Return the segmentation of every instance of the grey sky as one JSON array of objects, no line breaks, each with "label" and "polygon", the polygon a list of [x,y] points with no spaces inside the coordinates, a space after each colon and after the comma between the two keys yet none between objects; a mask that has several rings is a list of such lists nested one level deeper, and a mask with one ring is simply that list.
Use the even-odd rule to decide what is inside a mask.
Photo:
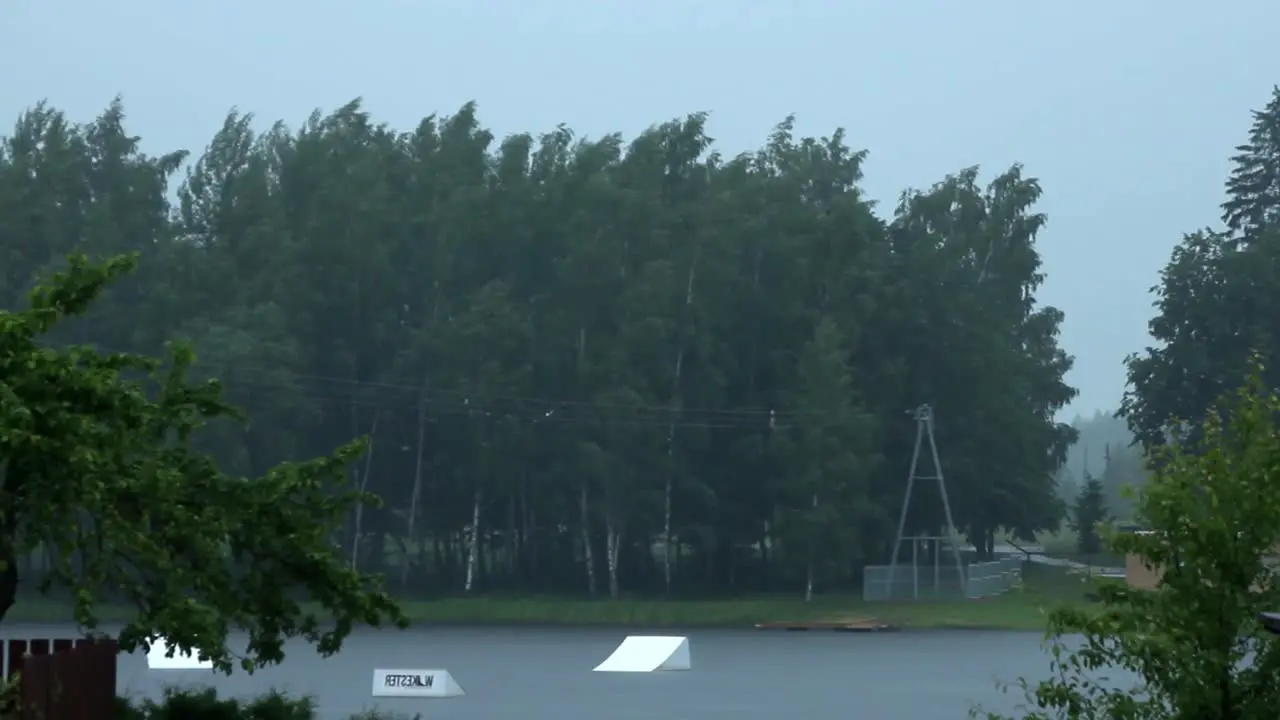
[{"label": "grey sky", "polygon": [[722,150],[757,148],[773,124],[795,111],[801,132],[820,134],[845,126],[852,145],[871,150],[865,185],[872,196],[890,204],[906,186],[924,186],[961,167],[979,163],[991,174],[1018,160],[1044,182],[1050,225],[1040,241],[1048,279],[1040,297],[1067,312],[1063,343],[1078,359],[1071,381],[1083,392],[1068,414],[1114,407],[1124,387],[1122,357],[1145,344],[1151,285],[1181,233],[1216,222],[1229,153],[1245,137],[1251,108],[1262,106],[1280,75],[1272,34],[1280,24],[1280,3],[1252,0],[1186,1],[904,0],[374,0],[168,1],[7,0],[0,11],[0,112],[6,125],[23,109],[44,97],[79,121],[91,118],[119,92],[148,150],[201,149],[232,106],[295,125],[317,106],[328,111],[359,95],[376,117],[406,130],[430,112],[450,113],[470,98],[479,101],[483,121],[499,134],[547,130],[562,121],[581,133],[628,132],[692,111],[708,110]]}]

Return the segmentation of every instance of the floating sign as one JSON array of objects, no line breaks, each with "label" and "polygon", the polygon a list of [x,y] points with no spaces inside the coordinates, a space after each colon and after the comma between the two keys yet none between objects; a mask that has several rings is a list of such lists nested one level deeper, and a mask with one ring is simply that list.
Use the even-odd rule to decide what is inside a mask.
[{"label": "floating sign", "polygon": [[374,669],[373,674],[372,696],[377,697],[400,697],[441,698],[456,697],[466,694],[446,669]]}]

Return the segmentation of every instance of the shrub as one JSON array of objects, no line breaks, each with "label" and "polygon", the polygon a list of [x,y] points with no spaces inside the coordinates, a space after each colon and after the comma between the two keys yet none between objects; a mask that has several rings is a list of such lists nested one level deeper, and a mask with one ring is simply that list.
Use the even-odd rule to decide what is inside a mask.
[{"label": "shrub", "polygon": [[[144,700],[136,702],[127,698],[117,698],[117,711],[115,717],[119,720],[315,720],[317,716],[315,699],[311,697],[292,698],[276,691],[248,700],[218,697],[216,689],[208,688],[196,690],[167,688],[161,701]],[[410,720],[410,716],[373,709],[350,716],[350,720]],[[414,715],[411,720],[419,720],[420,716]]]}]

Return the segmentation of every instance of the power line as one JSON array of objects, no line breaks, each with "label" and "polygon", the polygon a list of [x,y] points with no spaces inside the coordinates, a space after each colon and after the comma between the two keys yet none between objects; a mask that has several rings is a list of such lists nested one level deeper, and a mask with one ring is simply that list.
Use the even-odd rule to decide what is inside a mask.
[{"label": "power line", "polygon": [[[226,366],[197,360],[192,367],[219,371],[233,375],[246,373],[277,378],[265,386],[259,380],[247,382],[275,389],[309,392],[342,392],[330,399],[349,399],[357,396],[363,391],[389,390],[413,395],[412,406],[420,401],[459,402],[493,407],[500,404],[525,405],[530,412],[554,408],[575,408],[691,416],[706,415],[713,419],[754,418],[762,421],[821,416],[819,411],[788,411],[763,408],[715,408],[623,403],[470,392],[466,390],[433,388],[404,381],[370,381],[300,373],[285,369],[276,369],[243,365]],[[281,383],[278,378],[282,375],[290,380],[327,383],[336,387],[319,389]],[[219,378],[225,386],[246,382],[242,378],[224,377]],[[122,352],[98,345],[100,352]],[[337,386],[351,389],[346,391],[338,391]]]},{"label": "power line", "polygon": [[[737,429],[767,428],[767,423],[754,424],[740,421],[707,422],[674,417],[667,419],[649,418],[585,417],[554,414],[535,414],[521,415],[473,410],[443,409],[431,407],[425,412],[427,422],[435,424],[442,421],[479,422],[486,420],[513,420],[524,426],[581,426],[602,427],[609,426],[642,427],[666,430],[670,428]],[[266,403],[257,398],[233,403],[249,411],[289,410],[294,408]],[[413,406],[389,407],[381,404],[355,399],[349,405],[376,411],[385,411],[391,409],[411,410]],[[780,425],[774,429],[783,429],[790,426]]]},{"label": "power line", "polygon": [[[683,417],[680,410],[668,410],[666,416],[656,415],[620,416],[616,414],[584,414],[612,407],[557,406],[553,404],[546,410],[538,408],[487,406],[467,397],[463,402],[402,396],[398,398],[372,398],[356,393],[333,394],[331,388],[316,393],[314,389],[255,381],[232,380],[224,383],[224,389],[238,395],[248,394],[245,399],[235,398],[235,403],[251,410],[304,410],[300,407],[267,402],[258,391],[275,390],[300,393],[308,400],[341,402],[345,407],[356,407],[377,411],[424,411],[432,423],[442,419],[474,421],[512,419],[522,424],[657,427],[740,429],[786,429],[790,424],[770,423],[769,418],[745,417],[727,417],[707,419]],[[810,416],[802,422],[808,423],[819,420],[819,416]]]}]

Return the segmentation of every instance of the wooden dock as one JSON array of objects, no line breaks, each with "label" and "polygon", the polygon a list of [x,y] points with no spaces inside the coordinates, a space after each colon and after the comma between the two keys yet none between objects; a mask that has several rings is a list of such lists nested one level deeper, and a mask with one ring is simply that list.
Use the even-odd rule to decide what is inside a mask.
[{"label": "wooden dock", "polygon": [[849,620],[806,622],[775,622],[759,623],[755,625],[755,629],[766,630],[804,631],[819,630],[842,632],[856,632],[860,633],[883,632],[899,630],[899,627],[871,618],[854,618]]}]

